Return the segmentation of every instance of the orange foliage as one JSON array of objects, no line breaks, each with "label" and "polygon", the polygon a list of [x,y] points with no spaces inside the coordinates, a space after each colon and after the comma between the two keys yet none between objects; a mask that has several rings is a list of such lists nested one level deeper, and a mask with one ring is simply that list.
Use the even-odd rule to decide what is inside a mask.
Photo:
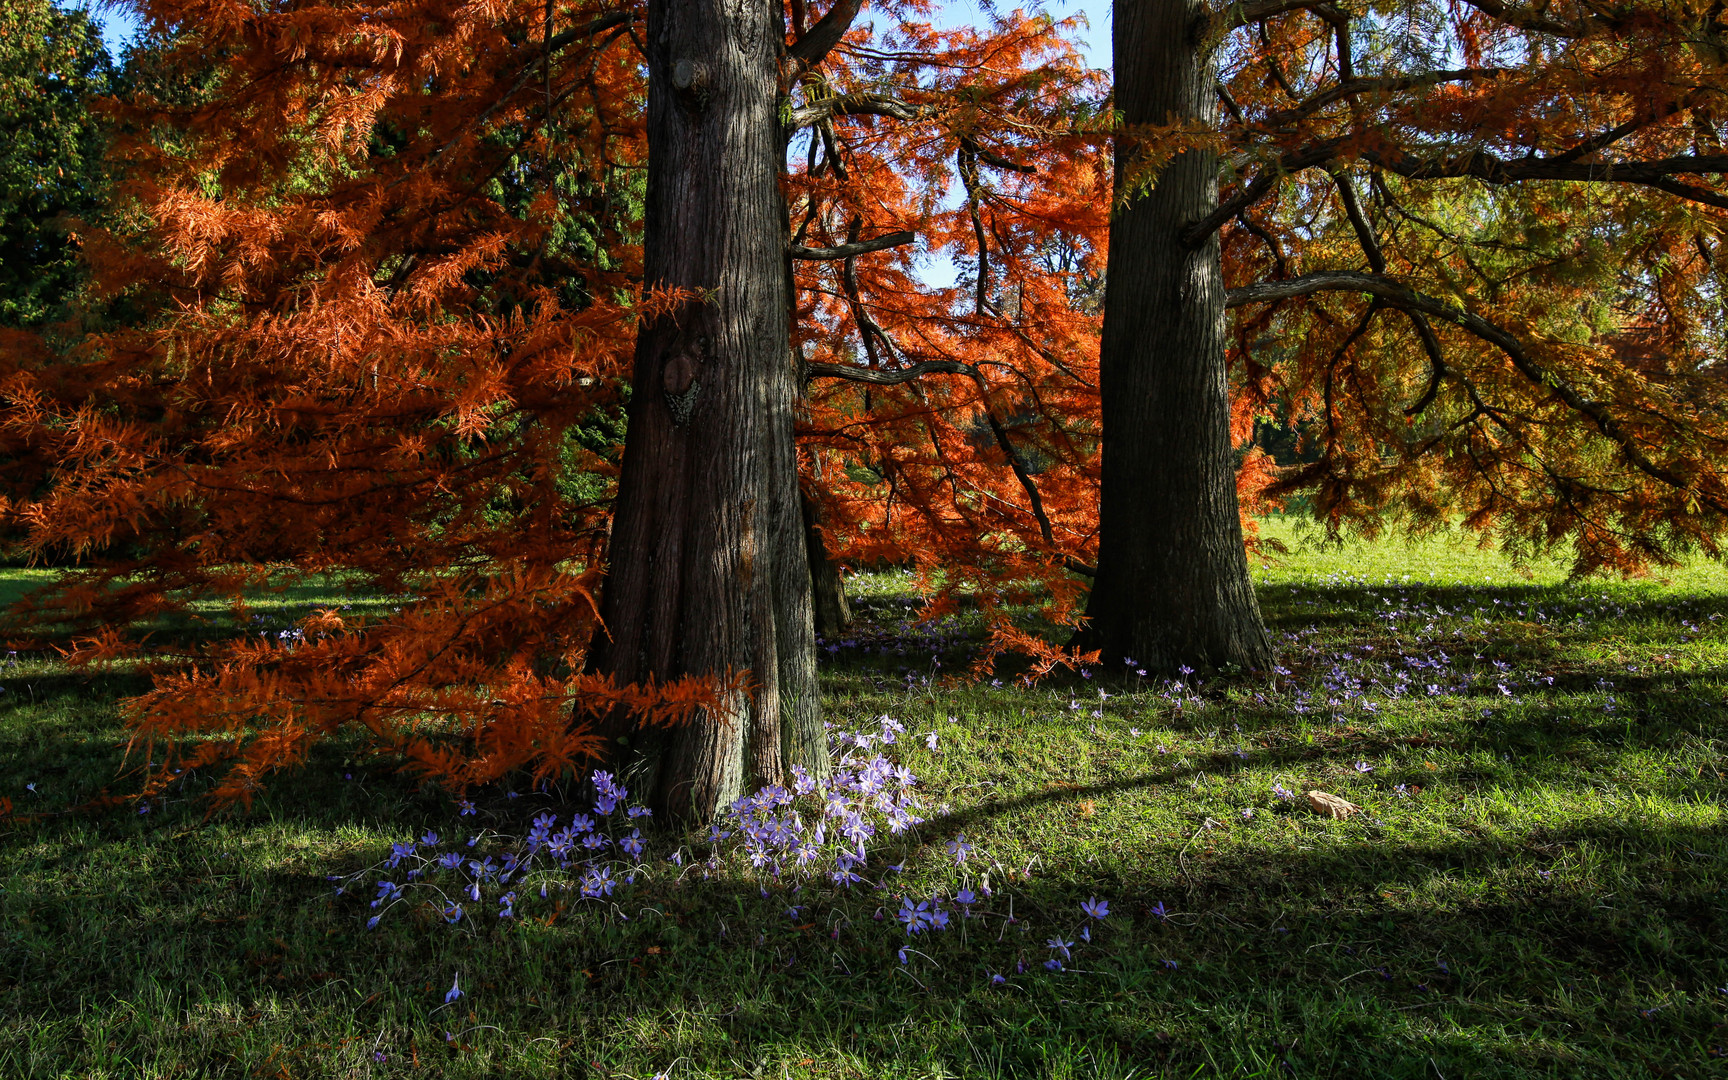
[{"label": "orange foliage", "polygon": [[[1184,149],[1206,144],[1226,161],[1219,218],[1233,318],[1234,437],[1245,525],[1285,495],[1304,494],[1331,528],[1434,527],[1456,515],[1524,550],[1571,542],[1581,570],[1634,568],[1696,544],[1713,553],[1728,507],[1721,369],[1724,209],[1720,57],[1695,34],[1703,10],[1410,3],[1356,18],[1325,4],[1247,3],[1220,9],[1221,128],[1114,131],[1105,73],[1086,69],[1060,22],[1016,11],[975,29],[935,30],[922,0],[883,0],[812,70],[787,65],[788,201],[795,259],[793,341],[809,387],[799,438],[803,477],[839,561],[915,565],[935,615],[972,595],[991,629],[979,672],[1007,651],[1031,656],[1033,676],[1079,661],[1009,616],[1030,602],[1056,623],[1076,621],[1097,547],[1099,310],[1109,210]],[[156,25],[192,27],[167,56],[160,95],[116,104],[129,231],[83,233],[96,300],[139,315],[127,326],[0,340],[5,523],[35,551],[80,559],[60,589],[15,613],[33,632],[77,635],[79,656],[114,659],[144,646],[147,624],[217,596],[246,617],[245,591],[328,575],[400,602],[393,612],[314,611],[292,638],[150,648],[158,683],[126,709],[159,787],[189,768],[227,768],[219,797],[242,798],[321,738],[353,729],[374,749],[460,788],[519,770],[551,776],[597,750],[594,734],[570,719],[622,707],[661,725],[717,700],[715,685],[618,687],[581,674],[595,618],[634,318],[645,307],[637,242],[644,153],[640,7],[519,0],[257,5],[239,0],[146,0]],[[1297,428],[1302,459],[1284,470],[1250,444],[1257,419]],[[1118,134],[1141,150],[1119,185],[1107,165]],[[792,0],[789,34],[800,39],[810,17]]]}]

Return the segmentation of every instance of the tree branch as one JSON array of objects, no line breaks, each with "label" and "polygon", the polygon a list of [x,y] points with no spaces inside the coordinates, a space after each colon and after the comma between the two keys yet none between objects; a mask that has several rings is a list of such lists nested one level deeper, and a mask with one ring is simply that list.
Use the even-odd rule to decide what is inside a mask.
[{"label": "tree branch", "polygon": [[862,0],[837,0],[827,13],[811,27],[809,31],[787,48],[787,58],[797,64],[802,71],[816,66],[842,39],[851,26],[862,6]]},{"label": "tree branch", "polygon": [[823,98],[791,111],[785,129],[789,133],[838,115],[876,115],[914,122],[934,114],[935,109],[925,106],[914,106],[888,95],[863,92]]},{"label": "tree branch", "polygon": [[1231,3],[1216,13],[1215,20],[1223,29],[1231,29],[1259,22],[1291,11],[1328,9],[1335,14],[1337,10],[1326,0],[1250,0],[1246,2]]},{"label": "tree branch", "polygon": [[885,386],[902,384],[929,374],[963,374],[978,380],[983,377],[975,367],[958,361],[936,360],[918,362],[908,367],[887,371],[852,365],[810,362],[803,367],[805,380],[817,378],[834,378]]},{"label": "tree branch", "polygon": [[1331,87],[1304,100],[1299,105],[1267,115],[1260,123],[1266,127],[1280,127],[1308,117],[1329,105],[1364,94],[1384,92],[1389,93],[1453,82],[1498,78],[1506,71],[1500,68],[1473,68],[1427,72],[1420,75],[1354,79]]},{"label": "tree branch", "polygon": [[824,248],[794,244],[790,246],[791,258],[814,261],[836,261],[912,243],[917,238],[913,231],[897,231],[873,239]]},{"label": "tree branch", "polygon": [[[1728,154],[1682,155],[1652,160],[1581,163],[1562,156],[1506,160],[1482,150],[1453,156],[1421,158],[1401,151],[1364,150],[1359,158],[1408,179],[1473,178],[1497,185],[1536,181],[1559,181],[1636,184],[1656,188],[1692,202],[1728,210],[1728,196],[1707,187],[1678,180],[1677,175],[1728,174]],[[1270,164],[1205,217],[1184,229],[1179,239],[1191,249],[1201,246],[1218,228],[1270,192],[1280,180],[1294,171],[1327,164],[1337,158],[1345,140],[1333,139],[1293,152]]]},{"label": "tree branch", "polygon": [[[1498,347],[1529,382],[1547,388],[1567,406],[1591,419],[1602,435],[1617,445],[1635,468],[1650,477],[1683,491],[1690,487],[1684,477],[1650,460],[1601,403],[1584,398],[1569,382],[1532,359],[1517,336],[1475,314],[1416,291],[1381,275],[1339,270],[1315,272],[1287,280],[1263,282],[1227,291],[1226,307],[1285,299],[1328,291],[1356,292],[1373,296],[1387,304],[1449,322]],[[1717,513],[1728,514],[1728,505],[1716,497],[1699,492],[1695,497]]]}]

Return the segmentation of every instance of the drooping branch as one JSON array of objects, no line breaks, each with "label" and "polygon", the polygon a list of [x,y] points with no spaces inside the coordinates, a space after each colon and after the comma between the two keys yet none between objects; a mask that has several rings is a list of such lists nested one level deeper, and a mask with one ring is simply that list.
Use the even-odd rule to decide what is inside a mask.
[{"label": "drooping branch", "polygon": [[1259,122],[1259,126],[1273,128],[1293,123],[1308,117],[1332,104],[1366,94],[1393,93],[1447,83],[1499,78],[1506,71],[1500,68],[1472,68],[1435,71],[1406,76],[1352,79],[1328,88],[1305,99],[1298,105],[1268,115]]},{"label": "drooping branch", "polygon": [[795,243],[789,248],[792,258],[813,261],[836,261],[909,244],[915,241],[917,235],[911,231],[901,230],[868,240],[847,243],[833,247],[811,247]]},{"label": "drooping branch", "polygon": [[[1531,357],[1516,335],[1478,315],[1416,291],[1384,276],[1351,271],[1318,271],[1287,280],[1261,282],[1227,291],[1226,307],[1285,299],[1327,291],[1354,292],[1373,296],[1385,304],[1449,322],[1498,347],[1529,382],[1548,389],[1567,406],[1589,418],[1603,436],[1615,443],[1633,466],[1650,477],[1682,491],[1691,488],[1684,477],[1652,461],[1601,403],[1588,399],[1560,375],[1542,366]],[[1708,493],[1696,492],[1697,500],[1718,513],[1728,514],[1728,504]]]},{"label": "drooping branch", "polygon": [[981,317],[988,309],[989,252],[986,234],[979,208],[979,179],[977,171],[977,155],[963,142],[957,154],[957,171],[967,196],[967,209],[973,227],[977,249],[977,271],[975,285],[975,313]]},{"label": "drooping branch", "polygon": [[[1480,149],[1453,156],[1421,157],[1400,151],[1363,150],[1360,159],[1408,179],[1474,178],[1497,186],[1532,181],[1563,181],[1632,184],[1656,188],[1690,201],[1728,210],[1728,195],[1675,178],[1683,175],[1728,174],[1728,154],[1682,155],[1644,161],[1578,162],[1565,156],[1504,159]],[[1340,158],[1344,139],[1332,139],[1291,153],[1270,164],[1212,212],[1184,230],[1180,238],[1188,247],[1197,247],[1226,222],[1271,192],[1283,178],[1302,169],[1326,165]]]},{"label": "drooping branch", "polygon": [[[1046,543],[1054,545],[1053,529],[1037,486],[1019,451],[1013,444],[989,402],[987,381],[977,368],[959,361],[938,360],[920,362],[896,371],[884,371],[843,364],[815,363],[805,364],[805,378],[828,377],[879,385],[898,385],[928,374],[962,374],[972,379],[980,395],[980,402],[995,442],[1002,451],[1029,501],[1032,514]],[[1088,574],[1091,569],[1070,559],[1070,568]]]}]

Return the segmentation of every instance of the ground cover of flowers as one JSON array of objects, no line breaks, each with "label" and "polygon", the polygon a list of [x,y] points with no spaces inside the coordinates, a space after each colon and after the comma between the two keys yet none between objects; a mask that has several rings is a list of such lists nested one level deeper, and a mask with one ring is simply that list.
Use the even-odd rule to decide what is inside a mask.
[{"label": "ground cover of flowers", "polygon": [[[1299,552],[1256,575],[1282,653],[1276,686],[1203,677],[1102,683],[1095,672],[1036,687],[943,685],[970,647],[966,619],[920,624],[899,574],[859,581],[860,625],[823,647],[836,775],[753,793],[712,829],[680,833],[639,810],[624,778],[480,792],[461,804],[333,750],[244,816],[203,821],[195,803],[165,802],[98,815],[57,813],[106,789],[121,791],[112,700],[134,689],[121,674],[90,681],[27,655],[0,670],[0,793],[38,818],[0,823],[0,1076],[954,1076],[1364,1075],[1385,1076],[1728,1076],[1728,705],[1728,573],[1705,564],[1641,582],[1565,583],[1561,572],[1438,541]],[[1316,816],[1302,797],[1316,788],[1363,808],[1343,821]],[[288,596],[290,609],[335,597]]]}]

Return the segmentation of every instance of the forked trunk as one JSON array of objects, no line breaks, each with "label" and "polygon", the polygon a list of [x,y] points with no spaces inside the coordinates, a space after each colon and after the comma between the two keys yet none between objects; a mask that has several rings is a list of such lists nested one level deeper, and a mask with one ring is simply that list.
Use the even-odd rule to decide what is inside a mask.
[{"label": "forked trunk", "polygon": [[[1179,233],[1217,206],[1217,158],[1211,151],[1193,150],[1179,155],[1160,175],[1151,190],[1129,201],[1112,219],[1101,352],[1103,456],[1099,563],[1087,610],[1090,624],[1079,641],[1102,650],[1107,665],[1130,660],[1161,672],[1230,664],[1268,671],[1273,653],[1253,591],[1239,522],[1226,369],[1225,295],[1216,233],[1196,248],[1183,244]],[[1193,120],[1216,124],[1217,94],[1207,32],[1207,5],[1197,0],[1119,0],[1114,10],[1115,102],[1127,125]],[[1123,137],[1117,147],[1117,183],[1128,173],[1136,149]]]},{"label": "forked trunk", "polygon": [[626,441],[602,609],[606,633],[595,649],[595,668],[623,681],[748,673],[750,686],[685,728],[635,736],[625,773],[655,804],[679,817],[705,819],[756,783],[781,782],[794,763],[826,776],[827,760],[818,707],[808,566],[793,444],[796,379],[788,358],[785,215],[778,180],[782,162],[775,70],[783,39],[781,6],[769,0],[650,0],[647,25],[649,174],[645,210],[645,276],[647,285],[689,292],[670,312],[645,320],[639,329]]}]

